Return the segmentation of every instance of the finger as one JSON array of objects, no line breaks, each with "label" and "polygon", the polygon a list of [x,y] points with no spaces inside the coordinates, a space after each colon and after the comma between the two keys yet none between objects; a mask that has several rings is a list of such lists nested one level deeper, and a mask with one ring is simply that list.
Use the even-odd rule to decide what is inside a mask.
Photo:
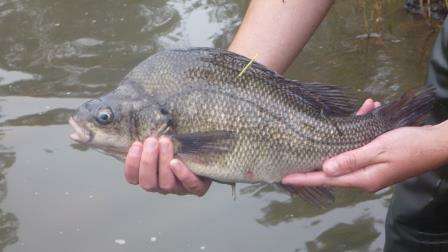
[{"label": "finger", "polygon": [[359,170],[355,172],[345,175],[337,177],[329,177],[324,183],[329,186],[344,187],[353,187],[360,188],[367,191],[371,192],[375,192],[381,189],[398,182],[401,181],[398,175],[401,172],[393,169],[386,163],[378,163]]},{"label": "finger", "polygon": [[334,177],[334,180],[329,183],[335,186],[344,186],[357,187],[365,190],[371,192],[375,192],[394,183],[394,181],[397,182],[393,173],[397,173],[396,169],[391,169],[387,163],[378,163],[357,171],[353,173],[348,174],[344,176]]},{"label": "finger", "polygon": [[345,175],[337,177],[331,177],[322,172],[314,172],[293,174],[283,178],[282,183],[288,185],[299,187],[309,186],[316,187],[322,186],[341,187],[351,187],[360,188],[372,192],[377,191],[393,183],[394,180],[389,178],[389,176],[383,172],[385,165],[386,164],[382,163],[381,164],[373,165],[361,170]]},{"label": "finger", "polygon": [[159,152],[157,139],[151,137],[146,139],[143,146],[142,157],[141,157],[139,173],[139,183],[141,187],[145,190],[150,191],[157,191],[158,187],[157,176],[158,154]]},{"label": "finger", "polygon": [[359,109],[356,114],[357,116],[363,115],[368,113],[374,109],[374,102],[371,98],[367,99]]},{"label": "finger", "polygon": [[170,163],[171,169],[182,184],[185,189],[191,193],[195,194],[199,196],[203,196],[207,191],[210,186],[211,182],[210,180],[203,180],[198,177],[192,172],[180,161],[176,159],[172,159]]},{"label": "finger", "polygon": [[134,142],[130,148],[126,157],[125,166],[125,177],[128,182],[128,183],[133,184],[135,185],[139,183],[139,169],[140,161],[142,150],[143,148],[141,143],[139,142]]},{"label": "finger", "polygon": [[381,106],[381,103],[377,101],[375,101],[374,104],[374,108],[377,108]]},{"label": "finger", "polygon": [[285,177],[282,179],[282,183],[286,185],[299,186],[314,186],[312,187],[321,186],[326,186],[333,177],[331,177],[327,176],[324,172],[318,171],[320,172],[314,172],[300,173],[289,175]]},{"label": "finger", "polygon": [[338,155],[324,162],[323,167],[323,171],[329,176],[340,176],[358,170],[367,166],[372,165],[378,162],[377,158],[381,152],[381,147],[376,142],[372,142],[368,144],[357,149],[346,152]]},{"label": "finger", "polygon": [[161,190],[166,192],[173,193],[177,189],[176,179],[173,173],[170,168],[170,162],[173,158],[174,152],[172,141],[167,137],[161,137],[159,141],[160,146],[159,163],[159,186]]}]

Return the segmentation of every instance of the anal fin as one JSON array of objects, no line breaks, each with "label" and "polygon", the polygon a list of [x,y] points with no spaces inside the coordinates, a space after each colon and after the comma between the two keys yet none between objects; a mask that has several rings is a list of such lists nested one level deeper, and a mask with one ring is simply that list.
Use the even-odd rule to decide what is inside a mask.
[{"label": "anal fin", "polygon": [[332,189],[328,187],[296,187],[284,185],[280,185],[293,196],[297,195],[305,201],[315,206],[320,208],[324,208],[328,207],[334,203],[335,199]]}]

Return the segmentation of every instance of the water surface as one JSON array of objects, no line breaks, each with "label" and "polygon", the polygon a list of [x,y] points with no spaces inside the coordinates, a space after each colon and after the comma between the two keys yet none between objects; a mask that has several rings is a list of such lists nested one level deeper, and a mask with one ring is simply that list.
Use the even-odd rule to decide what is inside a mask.
[{"label": "water surface", "polygon": [[[232,201],[231,190],[227,186],[215,184],[203,199],[192,196],[164,196],[143,191],[126,183],[123,177],[123,164],[110,157],[72,144],[67,136],[71,130],[66,121],[73,109],[89,98],[98,96],[115,88],[122,77],[139,62],[157,51],[169,48],[196,46],[226,47],[234,34],[246,7],[246,1],[226,0],[152,0],[66,1],[44,0],[0,0],[0,249],[6,251],[344,251],[376,251],[381,249],[384,241],[384,221],[391,190],[387,189],[372,195],[352,190],[338,191],[336,205],[327,209],[316,209],[272,187],[238,185],[239,192],[238,201]],[[426,58],[435,33],[423,19],[407,14],[402,8],[402,1],[384,1],[381,6],[374,6],[354,0],[338,1],[311,41],[287,73],[290,78],[348,85],[360,100],[369,96],[387,100],[424,82]],[[366,34],[372,34],[372,38],[366,39]]]}]

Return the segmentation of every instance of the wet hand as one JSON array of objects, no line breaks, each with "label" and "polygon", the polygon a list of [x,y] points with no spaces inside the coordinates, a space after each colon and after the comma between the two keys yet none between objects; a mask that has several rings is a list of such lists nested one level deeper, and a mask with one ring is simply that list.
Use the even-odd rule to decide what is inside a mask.
[{"label": "wet hand", "polygon": [[285,184],[297,186],[323,186],[356,187],[372,192],[376,191],[388,186],[423,173],[429,170],[434,169],[448,162],[448,127],[447,123],[434,126],[400,128],[386,133],[380,136],[370,143],[358,149],[343,153],[326,161],[323,165],[323,171],[319,172],[313,172],[302,174],[295,174],[285,177],[282,182]]},{"label": "wet hand", "polygon": [[143,144],[139,142],[135,142],[131,147],[126,158],[125,167],[125,178],[131,184],[138,185],[146,191],[157,192],[164,194],[170,193],[179,195],[192,194],[200,196],[204,195],[210,186],[211,180],[200,178],[192,172],[179,160],[174,158],[174,149],[171,140],[167,137],[162,137],[158,140],[155,138],[149,137]]}]

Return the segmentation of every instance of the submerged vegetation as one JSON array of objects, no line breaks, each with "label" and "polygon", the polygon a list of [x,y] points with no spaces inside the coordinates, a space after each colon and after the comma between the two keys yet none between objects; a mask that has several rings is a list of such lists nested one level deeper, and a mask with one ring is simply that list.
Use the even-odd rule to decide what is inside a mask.
[{"label": "submerged vegetation", "polygon": [[442,20],[446,17],[448,8],[448,0],[406,0],[405,6],[407,10],[415,14],[420,15],[434,19],[438,20]]},{"label": "submerged vegetation", "polygon": [[362,14],[363,12],[364,20],[364,26],[369,30],[375,32],[380,30],[384,20],[391,17],[394,13],[390,13],[391,6],[403,4],[406,11],[415,15],[415,16],[424,18],[433,28],[439,28],[448,13],[448,0],[397,0],[378,0],[372,1],[358,0],[358,5]]},{"label": "submerged vegetation", "polygon": [[414,14],[423,16],[438,20],[443,20],[448,13],[448,0],[397,0],[376,0],[374,1],[358,0],[359,6],[365,7],[368,5],[372,5],[374,12],[381,13],[385,9],[387,9],[387,5],[393,3],[397,3],[404,4],[405,9],[410,12]]},{"label": "submerged vegetation", "polygon": [[[362,25],[364,28],[365,33],[356,38],[363,39],[367,38],[376,45],[384,45],[384,36],[386,32],[392,30],[397,26],[410,28],[407,30],[415,32],[419,30],[423,39],[422,43],[419,47],[420,62],[424,65],[436,35],[442,27],[442,24],[448,13],[448,0],[377,0],[371,1],[361,0],[357,0],[357,6],[359,13],[362,13],[363,20]],[[405,22],[401,19],[400,23],[396,23],[397,17],[406,12],[406,15],[414,16],[413,20],[419,19],[424,21],[423,26],[426,22],[427,29],[415,29],[414,25],[419,25],[423,22]],[[403,8],[395,8],[398,6],[403,6]]]}]

